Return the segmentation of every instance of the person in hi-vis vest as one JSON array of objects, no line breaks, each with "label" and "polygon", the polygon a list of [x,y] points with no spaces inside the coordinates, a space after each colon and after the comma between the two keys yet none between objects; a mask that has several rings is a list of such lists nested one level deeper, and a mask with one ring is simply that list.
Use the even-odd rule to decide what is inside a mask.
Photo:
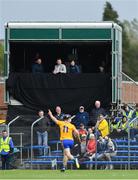
[{"label": "person in hi-vis vest", "polygon": [[2,164],[2,170],[10,169],[9,168],[10,158],[10,154],[13,153],[14,147],[14,145],[11,137],[8,136],[8,132],[5,130],[3,130],[2,133],[2,137],[0,139],[0,152]]}]

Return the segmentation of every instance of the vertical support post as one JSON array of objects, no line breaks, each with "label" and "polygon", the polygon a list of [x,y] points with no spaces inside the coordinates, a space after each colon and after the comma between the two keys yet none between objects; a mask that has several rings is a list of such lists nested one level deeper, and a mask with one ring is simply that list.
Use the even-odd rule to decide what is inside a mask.
[{"label": "vertical support post", "polygon": [[23,147],[23,142],[22,144],[23,140],[22,137],[23,133],[20,133],[20,152],[21,164],[23,163],[22,159],[23,161],[23,155],[22,157],[23,153],[22,149]]},{"label": "vertical support post", "polygon": [[32,123],[31,128],[31,168],[32,170],[32,166],[33,154],[33,131],[34,125],[42,119],[44,118],[42,117],[40,118],[39,118]]}]

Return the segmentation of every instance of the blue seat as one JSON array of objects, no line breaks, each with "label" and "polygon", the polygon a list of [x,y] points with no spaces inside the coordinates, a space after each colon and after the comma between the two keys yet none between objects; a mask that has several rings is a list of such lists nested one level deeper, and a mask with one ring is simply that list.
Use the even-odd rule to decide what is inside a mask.
[{"label": "blue seat", "polygon": [[[128,142],[128,139],[115,139],[114,141],[118,143],[124,143]],[[134,140],[130,140],[130,142],[132,142],[136,143],[138,141]]]},{"label": "blue seat", "polygon": [[51,144],[55,144],[60,143],[62,142],[59,140],[52,140],[47,143]]},{"label": "blue seat", "polygon": [[[108,164],[121,165],[126,165],[130,163],[132,165],[138,165],[138,161],[129,161],[131,162],[125,161],[83,161],[85,162],[80,162],[80,164],[93,164],[101,165],[104,164],[102,165],[106,164],[104,165]],[[36,160],[30,161],[31,160],[27,161],[24,161],[25,164],[36,164],[40,165],[43,164],[47,164],[51,165],[52,161],[46,160]],[[64,162],[62,161],[57,161],[57,164],[61,164]],[[73,164],[75,162],[73,161],[68,161],[69,164]]]},{"label": "blue seat", "polygon": [[125,150],[119,150],[118,149],[117,154],[122,153],[129,153],[130,152],[131,153],[138,154],[138,151],[136,150],[129,150],[131,151]]},{"label": "blue seat", "polygon": [[[24,161],[24,164],[38,164],[36,165],[46,164],[51,165],[52,163],[52,161],[48,160],[31,160],[33,161],[27,160],[29,161]],[[57,161],[57,164],[61,164],[64,162],[62,161]],[[73,164],[75,162],[73,161],[68,161],[69,164]]]},{"label": "blue seat", "polygon": [[62,150],[55,150],[50,152],[52,153],[50,154],[55,154],[58,155],[56,154],[61,155],[63,153]]},{"label": "blue seat", "polygon": [[[83,161],[85,162],[81,162],[81,164],[97,164],[101,165],[104,164],[102,165],[107,164],[122,165],[126,165],[129,164],[129,162],[127,161]],[[130,164],[137,165],[138,163],[138,161],[131,161],[130,160]]]},{"label": "blue seat", "polygon": [[115,156],[111,158],[113,159],[111,160],[121,159],[122,160],[123,159],[128,160],[129,157],[132,161],[133,160],[137,159],[138,161],[138,156],[129,156],[131,157],[127,156]]},{"label": "blue seat", "polygon": [[[127,148],[128,150],[128,145],[117,145],[117,148]],[[138,149],[138,145],[130,145],[129,147],[134,149]]]},{"label": "blue seat", "polygon": [[40,156],[36,157],[41,159],[44,158],[50,158],[48,159],[52,158],[54,159],[55,158],[63,158],[62,154],[61,156],[59,155],[54,155],[52,156]]},{"label": "blue seat", "polygon": [[[128,150],[128,140],[126,139],[115,139],[115,141],[117,144],[117,155],[113,157],[112,156],[112,161],[103,161],[99,160],[95,161],[88,161],[80,162],[80,164],[88,165],[92,164],[93,165],[105,165],[110,164],[117,165],[121,167],[121,165],[125,165],[126,166],[130,164],[131,165],[138,165],[138,142],[135,140],[130,140],[130,150]],[[62,159],[63,157],[63,151],[58,149],[58,144],[62,142],[58,140],[52,140],[48,142],[50,143],[48,144],[53,145],[53,144],[57,145],[57,146],[56,150],[51,151],[51,154],[49,155],[37,156],[37,159],[32,161],[28,160],[23,162],[26,164],[41,165],[51,165],[51,168],[54,160],[56,161],[56,167],[59,163],[59,165],[63,163]],[[34,145],[36,146],[33,146],[33,149],[43,148],[47,148],[43,146]],[[23,148],[30,149],[31,147],[32,146],[27,146]],[[67,162],[72,165],[74,162],[72,161]],[[130,153],[130,155],[128,158],[128,154]],[[131,161],[128,161],[129,160]]]},{"label": "blue seat", "polygon": [[[40,145],[42,146],[38,145],[33,145],[32,148],[35,149],[45,148],[49,148],[49,146],[44,146]],[[31,149],[31,148],[30,144],[29,146],[24,146],[23,149]]]}]

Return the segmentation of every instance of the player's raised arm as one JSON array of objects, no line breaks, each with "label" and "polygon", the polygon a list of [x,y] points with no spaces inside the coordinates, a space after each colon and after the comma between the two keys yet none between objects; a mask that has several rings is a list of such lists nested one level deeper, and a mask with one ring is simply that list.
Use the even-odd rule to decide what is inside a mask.
[{"label": "player's raised arm", "polygon": [[48,111],[48,115],[51,117],[49,118],[53,120],[51,121],[54,121],[57,125],[58,121],[53,115],[50,109]]}]

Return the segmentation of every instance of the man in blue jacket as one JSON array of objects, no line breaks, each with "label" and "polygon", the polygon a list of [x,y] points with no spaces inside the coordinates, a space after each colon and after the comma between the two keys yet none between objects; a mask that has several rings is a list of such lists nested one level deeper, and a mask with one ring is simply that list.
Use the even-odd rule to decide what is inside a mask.
[{"label": "man in blue jacket", "polygon": [[43,64],[42,66],[42,61],[39,57],[32,66],[32,73],[43,73],[44,71]]},{"label": "man in blue jacket", "polygon": [[10,158],[10,154],[13,153],[14,147],[14,145],[11,137],[9,137],[7,132],[8,131],[4,130],[2,132],[2,137],[0,139],[0,152],[2,164],[2,170],[8,170],[9,168]]},{"label": "man in blue jacket", "polygon": [[85,127],[87,127],[89,120],[89,116],[88,112],[84,111],[84,107],[82,106],[79,107],[79,112],[78,112],[73,120],[73,122],[78,129],[80,126],[80,124],[84,124]]}]

